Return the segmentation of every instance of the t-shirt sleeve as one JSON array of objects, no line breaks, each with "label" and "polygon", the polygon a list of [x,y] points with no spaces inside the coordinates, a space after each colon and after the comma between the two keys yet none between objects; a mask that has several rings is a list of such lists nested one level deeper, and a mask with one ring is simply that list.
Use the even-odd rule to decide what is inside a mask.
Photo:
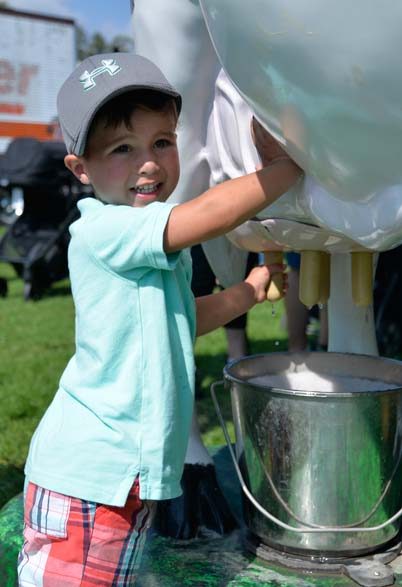
[{"label": "t-shirt sleeve", "polygon": [[104,266],[118,274],[137,269],[142,270],[148,268],[167,270],[173,270],[181,253],[165,254],[163,246],[164,233],[168,219],[174,204],[155,202],[143,208],[134,208],[127,206],[105,205],[99,214],[87,221],[83,227],[83,235],[93,257]]}]

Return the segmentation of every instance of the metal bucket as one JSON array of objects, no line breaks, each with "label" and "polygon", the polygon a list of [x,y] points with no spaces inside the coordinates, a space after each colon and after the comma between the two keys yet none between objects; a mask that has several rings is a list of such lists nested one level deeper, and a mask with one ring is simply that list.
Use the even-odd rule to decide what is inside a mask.
[{"label": "metal bucket", "polygon": [[[399,531],[402,501],[401,437],[402,433],[402,362],[370,356],[336,353],[273,353],[242,358],[224,369],[225,386],[230,389],[236,440],[236,456],[230,447],[239,478],[245,495],[245,518],[249,530],[267,544],[285,551],[333,556],[348,556],[367,553],[392,540]],[[215,384],[211,391],[229,445],[230,443],[214,390]]]}]

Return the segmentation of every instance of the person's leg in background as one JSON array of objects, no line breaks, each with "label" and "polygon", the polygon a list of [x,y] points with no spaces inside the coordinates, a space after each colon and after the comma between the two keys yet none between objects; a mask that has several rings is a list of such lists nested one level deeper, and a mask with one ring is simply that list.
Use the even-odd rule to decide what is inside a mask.
[{"label": "person's leg in background", "polygon": [[294,352],[307,350],[308,343],[307,332],[307,327],[309,319],[309,311],[299,299],[299,283],[300,261],[300,255],[297,253],[286,253],[286,260],[288,267],[288,288],[285,297],[285,303],[286,317],[288,336],[288,350]]},{"label": "person's leg in background", "polygon": [[[240,358],[249,354],[249,344],[246,327],[247,327],[247,313],[246,313],[228,323],[225,327],[225,329],[227,340],[227,362]],[[258,263],[258,253],[249,253],[247,261],[246,276]]]},{"label": "person's leg in background", "polygon": [[[212,270],[204,253],[201,245],[194,245],[191,250],[193,265],[192,290],[195,297],[197,297],[211,294],[217,285],[216,278]],[[247,334],[246,330],[247,322],[247,314],[243,314],[226,325],[225,330],[227,341],[227,358],[228,362],[247,355],[249,351]],[[258,264],[258,254],[254,253],[250,253],[248,257],[247,264],[246,275],[250,272],[252,268]]]},{"label": "person's leg in background", "polygon": [[[288,288],[285,297],[285,302],[286,318],[288,334],[288,350],[292,352],[304,351],[307,350],[309,345],[308,334],[312,335],[313,339],[312,346],[312,350],[327,350],[328,340],[328,329],[327,306],[314,307],[311,311],[300,301],[299,296],[300,258],[300,253],[291,252],[286,254],[286,259],[288,267]],[[317,332],[317,325],[319,322],[318,330]]]},{"label": "person's leg in background", "polygon": [[318,344],[318,350],[327,351],[328,347],[328,305],[324,305],[319,308],[319,314],[320,326]]},{"label": "person's leg in background", "polygon": [[[191,249],[191,254],[193,267],[191,287],[193,293],[195,297],[199,297],[212,294],[214,289],[216,286],[216,278],[203,251],[201,244],[196,244]],[[198,398],[201,394],[201,379],[200,372],[196,364],[195,379],[195,397]]]},{"label": "person's leg in background", "polygon": [[217,285],[216,278],[211,268],[200,244],[196,244],[191,249],[191,253],[193,268],[191,287],[193,293],[195,297],[199,297],[211,294],[216,286]]}]

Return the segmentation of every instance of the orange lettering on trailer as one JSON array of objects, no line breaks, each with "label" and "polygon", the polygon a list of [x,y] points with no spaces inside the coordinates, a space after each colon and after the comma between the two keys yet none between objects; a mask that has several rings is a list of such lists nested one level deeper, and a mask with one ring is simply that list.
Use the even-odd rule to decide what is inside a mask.
[{"label": "orange lettering on trailer", "polygon": [[20,95],[27,95],[28,91],[30,85],[31,79],[35,77],[38,73],[39,69],[37,65],[21,64],[19,70],[18,93]]},{"label": "orange lettering on trailer", "polygon": [[0,94],[4,94],[11,93],[13,89],[15,82],[15,72],[13,67],[11,63],[7,60],[1,59],[0,62]]},{"label": "orange lettering on trailer", "polygon": [[52,129],[50,124],[36,123],[10,122],[0,122],[0,137],[8,137],[12,138],[21,137],[30,137],[45,140],[51,139],[52,133]]},{"label": "orange lettering on trailer", "polygon": [[24,114],[25,110],[25,106],[23,104],[17,103],[1,103],[0,101],[0,113],[3,114],[15,114],[20,115]]},{"label": "orange lettering on trailer", "polygon": [[32,81],[39,73],[39,66],[35,64],[28,64],[24,63],[17,65],[12,64],[10,61],[4,59],[0,59],[0,94],[5,94],[16,93],[19,95],[23,96],[27,95]]}]

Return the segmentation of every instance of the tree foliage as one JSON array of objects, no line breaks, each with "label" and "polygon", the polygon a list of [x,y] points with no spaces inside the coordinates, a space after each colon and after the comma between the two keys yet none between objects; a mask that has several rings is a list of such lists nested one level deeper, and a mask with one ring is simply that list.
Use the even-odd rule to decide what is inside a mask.
[{"label": "tree foliage", "polygon": [[[129,52],[133,50],[133,41],[130,36],[121,34],[117,35],[110,40],[106,40],[102,33],[96,32],[90,35],[80,26],[76,25],[75,29],[76,33],[77,59],[80,61],[89,56],[100,53],[119,52]],[[0,8],[10,8],[8,1],[0,0]]]},{"label": "tree foliage", "polygon": [[89,36],[84,29],[77,25],[76,30],[77,56],[80,61],[89,56],[100,53],[119,52],[130,52],[133,48],[133,41],[128,35],[117,35],[109,41],[100,33],[96,32]]}]

